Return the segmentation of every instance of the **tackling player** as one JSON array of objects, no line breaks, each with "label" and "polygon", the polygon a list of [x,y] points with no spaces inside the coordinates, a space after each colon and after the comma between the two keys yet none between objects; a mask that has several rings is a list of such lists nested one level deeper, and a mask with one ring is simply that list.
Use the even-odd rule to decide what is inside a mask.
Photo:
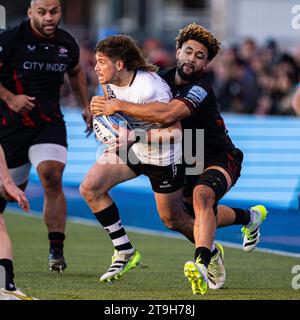
[{"label": "tackling player", "polygon": [[[29,20],[23,22],[19,25],[0,34],[0,141],[2,145],[10,172],[16,184],[24,190],[27,184],[31,165],[36,168],[44,191],[44,220],[47,226],[50,245],[49,259],[49,270],[62,271],[67,267],[63,254],[63,245],[65,237],[66,211],[66,202],[62,187],[62,177],[65,166],[67,155],[66,129],[59,103],[60,95],[60,88],[63,83],[65,74],[67,74],[72,88],[83,108],[83,113],[87,126],[87,130],[91,131],[91,119],[85,77],[79,63],[79,47],[75,39],[68,33],[58,27],[61,17],[61,8],[59,0],[32,0],[28,11]],[[0,215],[4,211],[7,203],[4,195],[0,199]]]}]

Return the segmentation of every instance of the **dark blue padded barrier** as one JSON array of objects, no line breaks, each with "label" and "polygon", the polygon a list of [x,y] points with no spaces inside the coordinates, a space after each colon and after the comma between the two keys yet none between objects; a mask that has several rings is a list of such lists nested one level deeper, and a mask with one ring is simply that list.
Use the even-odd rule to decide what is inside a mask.
[{"label": "dark blue padded barrier", "polygon": [[[262,201],[266,204],[278,208],[297,210],[299,205],[297,196],[300,190],[300,120],[293,117],[263,117],[232,115],[225,115],[225,120],[230,134],[234,142],[244,153],[244,161],[242,175],[235,186],[226,196],[224,200],[240,203],[241,201],[247,203]],[[64,108],[65,116],[68,128],[68,140],[69,144],[68,163],[64,176],[65,185],[78,185],[90,166],[95,162],[98,144],[93,137],[85,139],[83,135],[84,125],[78,110]],[[146,177],[140,177],[124,184],[125,188],[150,188]],[[37,179],[36,175],[33,171],[32,178]]]},{"label": "dark blue padded barrier", "polygon": [[300,120],[294,117],[265,117],[245,116],[227,115],[225,118],[229,131],[236,145],[243,150],[245,156],[244,161],[242,175],[234,188],[225,198],[232,201],[262,201],[266,204],[272,207],[293,210],[299,209],[299,202],[298,195],[300,191]]}]

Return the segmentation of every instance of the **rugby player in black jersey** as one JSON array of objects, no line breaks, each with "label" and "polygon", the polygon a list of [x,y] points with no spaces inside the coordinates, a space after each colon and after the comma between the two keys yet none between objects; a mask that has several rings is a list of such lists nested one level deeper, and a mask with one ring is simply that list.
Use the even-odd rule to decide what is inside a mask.
[{"label": "rugby player in black jersey", "polygon": [[[193,23],[182,29],[176,39],[177,53],[176,51],[177,66],[163,73],[162,76],[172,89],[174,99],[167,104],[161,103],[133,104],[115,99],[107,100],[103,97],[94,98],[92,113],[109,115],[119,111],[143,120],[163,123],[167,125],[181,119],[183,129],[190,129],[194,132],[198,129],[204,129],[204,168],[199,174],[187,175],[183,186],[184,194],[184,203],[186,210],[190,215],[185,216],[185,221],[180,221],[175,212],[170,216],[164,216],[160,211],[160,216],[168,228],[174,229],[189,237],[192,232],[195,242],[195,260],[187,262],[184,267],[185,276],[189,279],[194,294],[203,294],[207,291],[208,283],[210,288],[217,289],[223,286],[225,279],[225,270],[222,262],[224,253],[221,244],[213,244],[216,227],[227,226],[235,224],[243,225],[244,240],[243,244],[244,250],[248,252],[254,249],[259,240],[259,226],[265,218],[267,213],[265,207],[259,205],[247,210],[218,206],[218,202],[231,188],[236,182],[240,175],[243,153],[235,147],[229,136],[223,120],[218,110],[215,95],[207,79],[204,71],[209,62],[216,56],[220,48],[220,43],[210,32],[201,26]],[[193,140],[191,143],[194,149],[197,141]],[[190,142],[184,139],[185,144]]]},{"label": "rugby player in black jersey", "polygon": [[[49,263],[49,270],[62,271],[67,267],[63,254],[63,245],[65,237],[66,211],[66,202],[62,187],[62,178],[67,156],[67,145],[65,124],[59,103],[61,86],[64,80],[64,75],[67,74],[72,88],[79,102],[83,107],[83,116],[87,126],[86,132],[91,132],[91,117],[89,107],[88,94],[85,76],[79,64],[79,47],[76,41],[69,33],[58,27],[61,17],[61,8],[59,0],[32,0],[28,9],[28,19],[12,29],[8,29],[0,34],[0,140],[10,172],[16,184],[24,191],[27,184],[31,165],[36,168],[44,191],[44,218],[48,231],[48,237],[50,242]],[[5,210],[6,204],[5,193],[0,196],[0,215]],[[10,258],[12,250],[7,248],[8,253],[0,259]]]}]

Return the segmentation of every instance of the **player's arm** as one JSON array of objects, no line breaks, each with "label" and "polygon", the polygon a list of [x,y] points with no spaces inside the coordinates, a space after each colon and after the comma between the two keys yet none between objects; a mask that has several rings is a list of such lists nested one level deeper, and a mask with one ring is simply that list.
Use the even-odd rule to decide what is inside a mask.
[{"label": "player's arm", "polygon": [[86,123],[86,131],[89,135],[92,131],[92,118],[89,106],[88,91],[86,78],[84,73],[79,63],[76,66],[68,71],[68,76],[71,87],[76,98],[82,107],[83,105],[82,115]]},{"label": "player's arm", "polygon": [[143,104],[136,104],[123,101],[116,99],[112,99],[108,100],[104,97],[99,96],[95,96],[92,100],[90,105],[92,113],[96,115],[99,114],[110,115],[116,112],[122,112],[130,116],[138,118],[147,121],[151,122],[164,124],[166,126],[185,118],[192,114],[192,110],[184,101],[177,99],[173,99],[168,103],[158,102],[154,102]]},{"label": "player's arm", "polygon": [[[17,95],[5,88],[0,81],[0,99],[13,111],[22,114],[32,110],[35,106],[34,101],[36,97],[31,97],[23,94]],[[11,63],[11,58],[10,53],[13,49],[12,47],[16,40],[14,36],[11,31],[4,31],[0,33],[0,75],[1,75],[3,68]]]},{"label": "player's arm", "polygon": [[300,116],[300,88],[298,85],[298,87],[295,94],[293,98],[292,105],[295,112],[297,116]]},{"label": "player's arm", "polygon": [[24,192],[16,186],[11,177],[8,170],[5,158],[2,148],[0,144],[0,182],[2,185],[5,191],[8,195],[9,197],[18,202],[19,205],[24,211],[29,212],[29,203],[27,198],[26,197]]},{"label": "player's arm", "polygon": [[165,143],[172,144],[181,143],[182,137],[182,130],[181,126],[180,121],[178,121],[166,128],[152,129],[146,131],[147,135],[146,140],[147,143],[153,143],[158,144],[156,143],[163,144],[167,144]]},{"label": "player's arm", "polygon": [[36,98],[25,95],[16,95],[11,92],[11,91],[7,90],[4,86],[0,84],[0,100],[4,101],[7,106],[13,111],[22,114],[31,110],[35,107],[34,101],[35,99]]}]

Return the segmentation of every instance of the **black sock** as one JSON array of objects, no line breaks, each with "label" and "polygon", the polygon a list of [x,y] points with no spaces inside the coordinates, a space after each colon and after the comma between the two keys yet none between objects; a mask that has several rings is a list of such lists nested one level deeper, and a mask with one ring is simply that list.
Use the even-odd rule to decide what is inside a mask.
[{"label": "black sock", "polygon": [[188,203],[183,201],[183,207],[184,211],[190,215],[190,216],[195,217],[195,213],[194,211],[193,204]]},{"label": "black sock", "polygon": [[128,237],[120,219],[119,212],[117,207],[114,202],[112,205],[105,209],[101,211],[94,214],[97,219],[103,227],[107,232],[111,239],[116,250],[119,251],[124,251],[128,250],[128,252],[133,251],[133,247]]},{"label": "black sock", "polygon": [[211,253],[210,249],[209,249],[205,247],[197,247],[195,251],[195,262],[197,258],[200,257],[200,263],[204,264],[207,268],[209,264],[211,259]]},{"label": "black sock", "polygon": [[250,212],[251,211],[238,208],[231,208],[235,213],[236,215],[235,220],[233,224],[238,225],[247,225],[250,221],[251,219]]},{"label": "black sock", "polygon": [[98,221],[104,228],[108,226],[112,225],[120,220],[120,217],[118,209],[115,203],[114,203],[105,209],[98,212],[94,213],[94,215]]},{"label": "black sock", "polygon": [[0,197],[0,213],[3,213],[5,209],[7,204],[7,200],[3,199],[5,198]]},{"label": "black sock", "polygon": [[[5,289],[11,291],[17,290],[16,289],[14,281],[13,264],[13,263],[11,260],[7,259],[0,259],[0,266],[2,266],[4,268],[5,272]],[[1,270],[0,269],[0,274],[1,280],[3,279],[2,276]]]},{"label": "black sock", "polygon": [[65,234],[60,232],[50,232],[48,233],[48,237],[50,244],[50,250],[62,251],[64,246]]},{"label": "black sock", "polygon": [[218,253],[218,250],[216,246],[215,248],[211,253],[211,257],[212,257]]}]

